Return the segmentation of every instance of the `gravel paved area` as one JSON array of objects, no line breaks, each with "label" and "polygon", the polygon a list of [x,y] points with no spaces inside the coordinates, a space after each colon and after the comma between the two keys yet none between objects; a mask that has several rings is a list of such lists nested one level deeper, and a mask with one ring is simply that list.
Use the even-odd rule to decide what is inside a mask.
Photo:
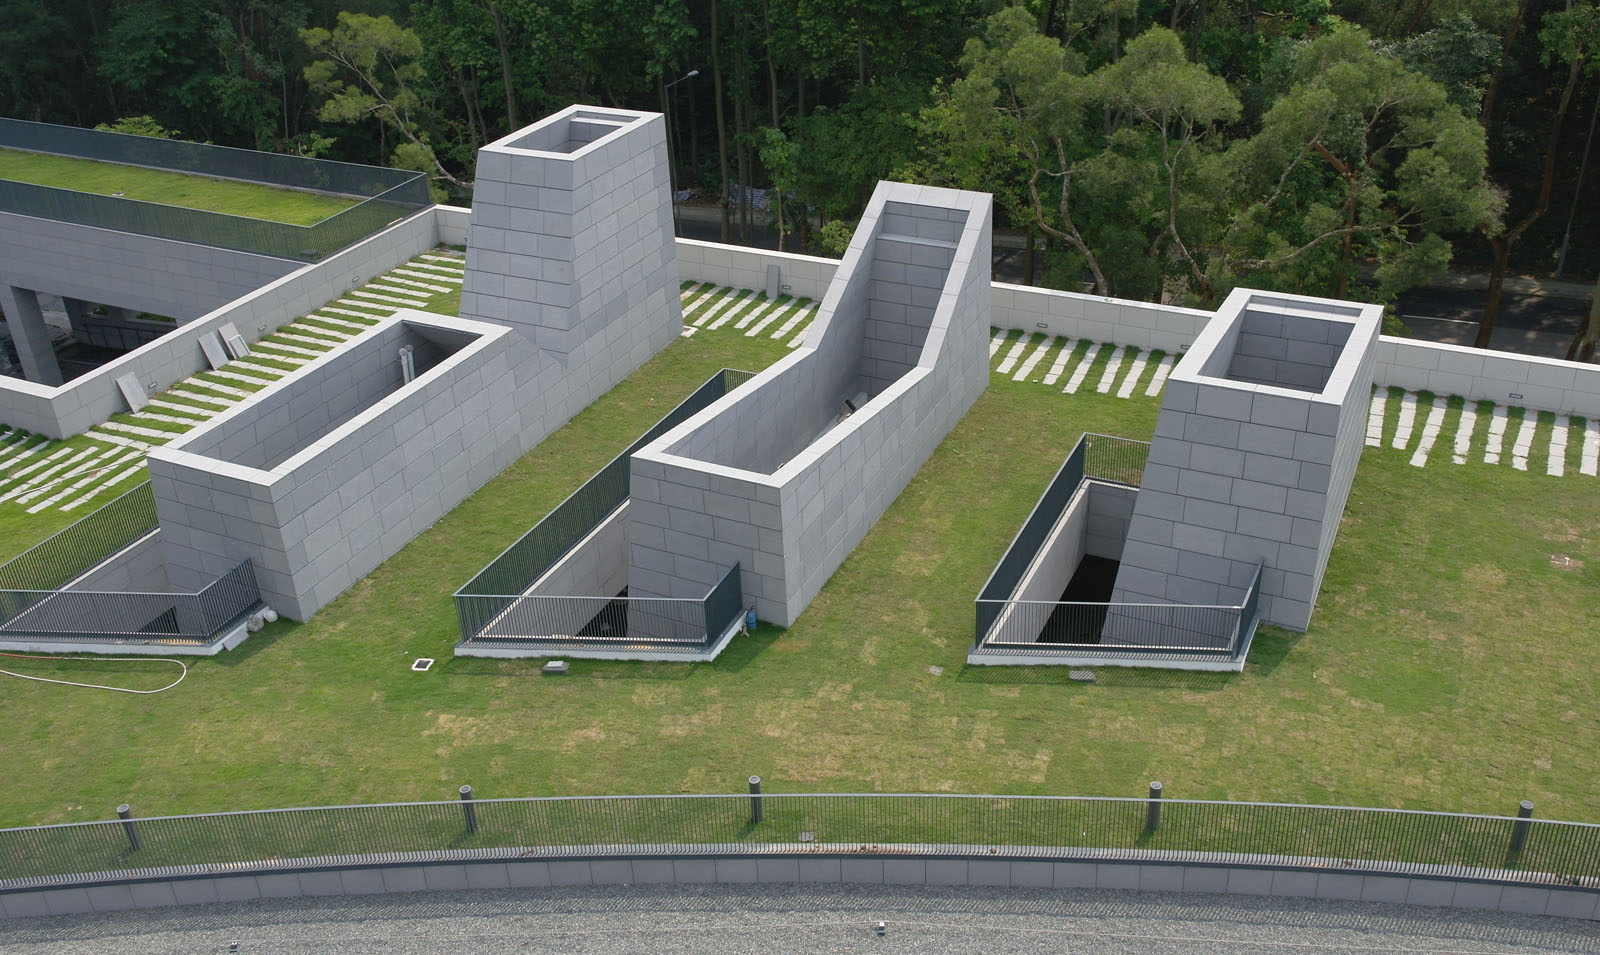
[{"label": "gravel paved area", "polygon": [[[806,953],[986,953],[1048,952],[1183,955],[1272,952],[1319,953],[1478,953],[1567,952],[1600,953],[1600,925],[1590,922],[1372,904],[1228,896],[1005,889],[942,889],[882,886],[723,886],[563,888],[300,899],[0,922],[0,949],[9,955],[118,953],[128,955],[228,953],[233,942],[241,955],[321,953],[482,953],[687,953],[693,955],[757,952]],[[887,924],[881,938],[874,929],[879,919]]]}]

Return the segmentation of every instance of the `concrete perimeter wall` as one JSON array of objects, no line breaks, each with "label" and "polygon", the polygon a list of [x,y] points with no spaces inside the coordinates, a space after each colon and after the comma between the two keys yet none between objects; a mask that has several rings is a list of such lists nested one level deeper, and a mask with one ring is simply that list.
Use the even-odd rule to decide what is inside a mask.
[{"label": "concrete perimeter wall", "polygon": [[9,918],[55,916],[184,905],[244,902],[258,899],[572,886],[747,884],[872,884],[1178,892],[1376,902],[1593,920],[1600,919],[1600,892],[1588,889],[1389,873],[1340,872],[1294,866],[1205,864],[1131,860],[1008,858],[1001,856],[831,854],[819,851],[796,855],[779,852],[637,857],[613,856],[431,862],[161,878],[60,888],[32,888],[0,893],[0,913]]},{"label": "concrete perimeter wall", "polygon": [[[1524,407],[1600,418],[1600,366],[1386,336],[1379,337],[1373,383]],[[991,326],[1177,353],[1188,349],[1212,312],[994,282],[991,293]],[[778,264],[789,294],[819,297],[838,261],[679,238],[677,242],[682,279],[764,290],[767,264]]]},{"label": "concrete perimeter wall", "polygon": [[253,341],[306,314],[440,242],[432,206],[320,262],[305,265],[251,290],[148,344],[60,387],[50,387],[0,376],[0,422],[58,439],[81,433],[128,407],[115,382],[118,377],[132,373],[141,384],[161,389],[209,367],[199,344],[200,337],[231,321],[246,340]]}]

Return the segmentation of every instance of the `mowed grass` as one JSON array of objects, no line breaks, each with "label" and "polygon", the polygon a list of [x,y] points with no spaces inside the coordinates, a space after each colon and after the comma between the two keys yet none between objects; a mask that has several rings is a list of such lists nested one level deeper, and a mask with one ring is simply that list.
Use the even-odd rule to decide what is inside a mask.
[{"label": "mowed grass", "polygon": [[125,198],[298,225],[311,225],[358,203],[358,199],[94,160],[0,148],[0,178],[108,196],[120,194]]},{"label": "mowed grass", "polygon": [[[761,774],[768,791],[908,791],[1139,795],[1157,778],[1171,797],[1318,802],[1505,813],[1529,797],[1542,817],[1600,820],[1592,795],[1600,758],[1594,603],[1600,499],[1595,482],[1477,465],[1409,467],[1406,451],[1366,450],[1311,631],[1301,636],[1265,628],[1242,675],[1099,669],[1096,684],[1072,683],[1062,668],[967,668],[975,594],[1080,431],[1149,437],[1159,402],[1045,387],[998,377],[791,630],[763,626],[708,665],[575,662],[568,677],[541,677],[538,662],[452,659],[457,630],[449,594],[720,366],[760,368],[788,352],[764,337],[704,333],[677,342],[306,624],[275,623],[233,652],[193,663],[190,678],[172,692],[145,698],[10,680],[0,696],[0,744],[15,766],[0,813],[4,826],[107,817],[121,801],[146,814],[452,797],[465,782],[480,796],[741,791],[748,774]],[[72,679],[156,686],[171,679],[159,664],[10,662],[5,668]],[[1579,570],[1554,567],[1552,552],[1586,562]],[[423,655],[440,660],[429,673],[408,670]]]}]

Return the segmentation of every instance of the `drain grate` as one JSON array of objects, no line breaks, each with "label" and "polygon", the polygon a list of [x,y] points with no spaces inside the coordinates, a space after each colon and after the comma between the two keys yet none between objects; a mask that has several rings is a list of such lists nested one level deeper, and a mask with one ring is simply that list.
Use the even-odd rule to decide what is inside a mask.
[{"label": "drain grate", "polygon": [[411,671],[421,672],[428,671],[435,662],[434,658],[418,658],[411,666]]}]

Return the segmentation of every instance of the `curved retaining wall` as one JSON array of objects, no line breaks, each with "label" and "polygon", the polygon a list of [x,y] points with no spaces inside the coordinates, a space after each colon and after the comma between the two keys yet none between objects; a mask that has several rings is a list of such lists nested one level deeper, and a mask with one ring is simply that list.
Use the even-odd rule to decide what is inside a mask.
[{"label": "curved retaining wall", "polygon": [[1129,858],[1036,858],[928,853],[878,854],[822,851],[808,852],[537,858],[429,858],[422,854],[339,866],[198,873],[130,879],[111,877],[77,884],[0,891],[0,914],[13,918],[277,898],[578,885],[753,883],[840,883],[1187,892],[1365,901],[1600,920],[1600,889],[1548,886],[1402,872],[1333,871],[1305,865],[1238,865]]}]

